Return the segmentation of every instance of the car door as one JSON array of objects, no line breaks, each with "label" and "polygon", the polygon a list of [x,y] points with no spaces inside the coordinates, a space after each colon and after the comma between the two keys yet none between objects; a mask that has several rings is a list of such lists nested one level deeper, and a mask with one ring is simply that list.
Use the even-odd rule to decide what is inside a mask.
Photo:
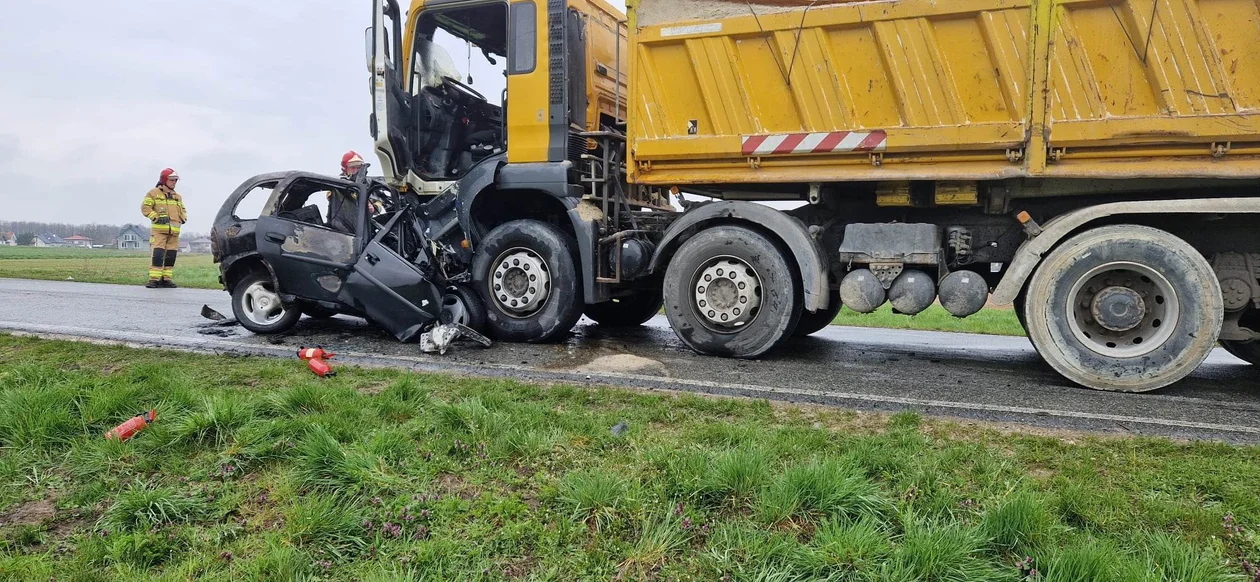
[{"label": "car door", "polygon": [[320,203],[326,204],[328,191],[356,194],[358,225],[356,232],[362,232],[364,224],[364,186],[340,180],[303,174],[289,178],[278,186],[256,226],[257,249],[271,267],[276,277],[280,293],[314,301],[337,302],[345,276],[352,271],[361,245],[354,234],[338,231],[328,226],[321,215]]},{"label": "car door", "polygon": [[426,252],[419,252],[418,265],[402,257],[384,240],[399,241],[408,239],[397,232],[402,228],[410,228],[410,211],[395,213],[366,245],[345,282],[342,292],[342,300],[404,342],[416,340],[427,325],[437,318],[440,311],[441,291],[424,273],[430,264]]},{"label": "car door", "polygon": [[412,163],[411,143],[411,99],[404,86],[402,50],[402,17],[396,0],[373,0],[373,26],[371,30],[371,60],[373,109],[370,126],[377,152],[383,163],[383,172],[387,181],[398,183],[404,180]]}]

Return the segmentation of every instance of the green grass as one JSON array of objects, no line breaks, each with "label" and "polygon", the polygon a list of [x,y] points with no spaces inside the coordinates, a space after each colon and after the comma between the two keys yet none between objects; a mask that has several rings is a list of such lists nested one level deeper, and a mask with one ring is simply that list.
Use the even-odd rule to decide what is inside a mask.
[{"label": "green grass", "polygon": [[[52,280],[65,280],[69,278],[81,282],[141,285],[147,280],[151,254],[147,251],[134,252],[104,249],[45,248],[0,246],[0,278],[18,278]],[[175,269],[175,280],[180,286],[210,289],[221,289],[218,279],[219,271],[209,254],[180,254]]]},{"label": "green grass", "polygon": [[[316,380],[298,360],[206,356],[0,337],[0,524],[0,579],[409,580],[586,579],[944,581],[1240,581],[1256,576],[1242,562],[1260,563],[1260,448],[1144,439],[1033,436],[931,420],[909,413],[886,416],[752,401],[561,386],[346,368],[331,380]],[[104,431],[150,406],[159,410],[157,423],[125,444],[102,439]],[[617,437],[609,429],[623,420],[630,428]]]},{"label": "green grass", "polygon": [[917,315],[910,316],[893,313],[890,304],[885,304],[872,314],[860,314],[844,306],[833,322],[834,325],[866,327],[974,333],[993,335],[1020,336],[1026,335],[1013,309],[988,307],[975,314],[965,318],[956,318],[937,303]]}]

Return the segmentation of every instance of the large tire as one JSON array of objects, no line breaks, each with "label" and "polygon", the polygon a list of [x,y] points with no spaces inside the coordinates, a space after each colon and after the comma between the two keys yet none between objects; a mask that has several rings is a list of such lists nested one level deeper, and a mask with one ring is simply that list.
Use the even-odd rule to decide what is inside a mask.
[{"label": "large tire", "polygon": [[488,335],[499,340],[515,342],[541,343],[555,341],[564,337],[581,317],[584,304],[579,270],[576,263],[576,242],[556,227],[536,220],[515,220],[496,227],[482,240],[473,265],[475,286],[486,307],[486,328]]},{"label": "large tire", "polygon": [[754,358],[764,355],[789,337],[797,325],[801,313],[800,286],[783,250],[764,236],[747,228],[735,226],[720,226],[704,230],[685,242],[670,261],[664,280],[664,295],[667,317],[674,331],[683,342],[696,351],[704,354],[742,358]]},{"label": "large tire", "polygon": [[1246,342],[1231,340],[1223,340],[1219,342],[1227,352],[1248,363],[1254,365],[1260,365],[1260,341],[1250,341]]},{"label": "large tire", "polygon": [[1048,364],[1066,378],[1089,388],[1112,391],[1141,392],[1165,387],[1187,376],[1207,357],[1217,342],[1223,320],[1223,303],[1219,283],[1210,265],[1196,249],[1170,233],[1144,226],[1121,225],[1098,228],[1073,237],[1049,254],[1030,280],[1024,307],[1029,339]]},{"label": "large tire", "polygon": [[463,325],[479,332],[484,330],[486,322],[486,309],[485,304],[479,294],[465,286],[458,285],[450,289],[444,296],[440,318],[442,324],[457,323]]},{"label": "large tire", "polygon": [[631,327],[641,325],[659,313],[663,304],[663,298],[660,291],[654,289],[637,291],[627,296],[615,298],[607,302],[589,305],[585,307],[584,314],[602,326],[611,327]]},{"label": "large tire", "polygon": [[792,334],[793,337],[804,337],[818,332],[832,324],[842,307],[838,291],[831,291],[828,308],[814,312],[802,311],[800,318],[795,329]]},{"label": "large tire", "polygon": [[1018,321],[1027,336],[1026,310],[1025,308],[1026,302],[1026,291],[1022,291],[1013,301],[1013,309]]},{"label": "large tire", "polygon": [[284,305],[275,290],[274,283],[268,273],[255,272],[248,275],[233,288],[232,299],[233,312],[238,322],[246,329],[254,333],[266,335],[282,333],[293,328],[303,314],[297,305]]}]

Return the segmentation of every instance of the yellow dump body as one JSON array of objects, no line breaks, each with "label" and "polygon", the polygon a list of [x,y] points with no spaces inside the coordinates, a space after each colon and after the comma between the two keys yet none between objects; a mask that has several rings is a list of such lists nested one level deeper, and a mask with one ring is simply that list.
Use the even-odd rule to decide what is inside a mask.
[{"label": "yellow dump body", "polygon": [[1260,2],[1252,0],[820,0],[754,0],[641,0],[631,3],[629,137],[634,182],[657,185],[930,179],[979,180],[1015,177],[1114,178],[1147,177],[1260,177]]}]

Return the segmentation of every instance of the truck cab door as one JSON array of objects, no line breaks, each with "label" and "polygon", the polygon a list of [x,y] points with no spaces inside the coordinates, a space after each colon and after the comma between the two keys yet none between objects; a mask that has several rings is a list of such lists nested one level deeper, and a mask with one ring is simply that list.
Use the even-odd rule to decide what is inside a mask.
[{"label": "truck cab door", "polygon": [[[427,325],[439,317],[441,305],[441,291],[423,272],[429,265],[426,252],[418,253],[418,265],[400,256],[395,247],[408,239],[399,229],[412,228],[412,211],[401,211],[395,213],[367,244],[346,280],[342,293],[342,300],[404,342],[416,340]],[[396,241],[387,245],[386,240]]]},{"label": "truck cab door", "polygon": [[355,195],[360,227],[357,231],[362,232],[364,200],[363,186],[329,178],[306,175],[298,175],[285,180],[277,186],[255,226],[256,247],[274,273],[280,293],[314,301],[336,302],[342,285],[342,278],[351,270],[356,258],[358,245],[354,234],[333,229],[323,217],[330,190]]},{"label": "truck cab door", "polygon": [[371,38],[371,59],[373,110],[370,123],[375,145],[386,181],[393,183],[402,183],[413,163],[412,146],[409,139],[412,131],[411,99],[404,86],[402,43],[402,17],[396,0],[373,0],[373,23]]}]

